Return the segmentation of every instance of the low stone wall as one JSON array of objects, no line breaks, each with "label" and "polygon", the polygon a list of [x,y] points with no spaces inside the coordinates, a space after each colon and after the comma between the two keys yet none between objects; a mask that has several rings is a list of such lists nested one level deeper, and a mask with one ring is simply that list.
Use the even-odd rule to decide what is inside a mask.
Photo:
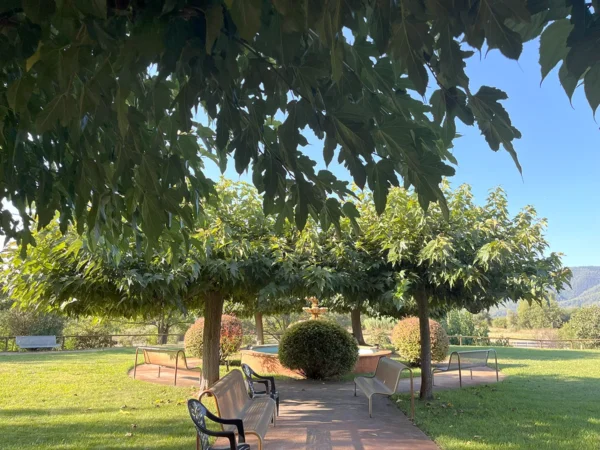
[{"label": "low stone wall", "polygon": [[[283,366],[280,362],[277,354],[267,353],[250,350],[241,350],[241,362],[247,364],[255,371],[260,374],[265,373],[282,375],[294,378],[303,378],[302,375]],[[375,372],[378,362],[381,357],[388,357],[393,353],[387,349],[370,354],[364,354],[360,355],[353,372],[356,373],[364,373]]]}]

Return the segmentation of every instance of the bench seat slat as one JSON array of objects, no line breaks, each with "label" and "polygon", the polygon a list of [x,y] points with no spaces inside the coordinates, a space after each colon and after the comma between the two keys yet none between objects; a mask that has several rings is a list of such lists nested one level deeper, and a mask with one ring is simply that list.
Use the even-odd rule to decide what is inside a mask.
[{"label": "bench seat slat", "polygon": [[[275,401],[269,397],[257,397],[247,404],[239,417],[243,419],[245,433],[254,434],[260,436],[265,436],[272,417],[275,410]],[[224,425],[224,431],[237,431],[237,427],[233,425]]]}]

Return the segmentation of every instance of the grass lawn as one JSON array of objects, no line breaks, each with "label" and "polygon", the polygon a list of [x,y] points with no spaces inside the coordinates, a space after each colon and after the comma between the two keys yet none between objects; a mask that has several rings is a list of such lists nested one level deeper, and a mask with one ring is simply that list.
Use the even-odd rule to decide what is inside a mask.
[{"label": "grass lawn", "polygon": [[[509,449],[600,450],[600,351],[552,350],[497,348],[500,368],[508,377],[504,382],[459,390],[435,392],[435,400],[427,403],[417,402],[416,423],[444,449],[460,450],[465,449]],[[406,408],[408,401],[398,403],[401,408]],[[463,346],[452,350],[469,349]]]},{"label": "grass lawn", "polygon": [[190,449],[195,448],[195,432],[187,410],[186,400],[198,393],[196,389],[156,385],[131,379],[126,374],[133,365],[135,349],[120,349],[94,352],[64,353],[34,353],[0,356],[0,448],[4,450],[27,449]]}]

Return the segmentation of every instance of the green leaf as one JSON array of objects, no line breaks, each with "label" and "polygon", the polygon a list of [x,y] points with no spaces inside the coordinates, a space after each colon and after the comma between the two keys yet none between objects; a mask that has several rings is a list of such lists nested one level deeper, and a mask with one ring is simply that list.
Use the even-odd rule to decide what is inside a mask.
[{"label": "green leaf", "polygon": [[50,17],[55,11],[55,4],[54,0],[23,0],[22,3],[23,10],[30,21],[39,24],[50,19]]},{"label": "green leaf", "polygon": [[126,135],[129,127],[128,114],[128,107],[126,101],[127,94],[124,89],[119,87],[115,101],[115,105],[117,114],[118,125],[122,138]]},{"label": "green leaf", "polygon": [[370,29],[370,33],[380,54],[386,53],[389,43],[391,35],[391,28],[390,24],[391,12],[391,2],[388,0],[377,0],[373,2],[372,13],[369,21]]},{"label": "green leaf", "polygon": [[252,40],[260,28],[260,21],[262,0],[234,0],[229,9],[231,16],[237,28],[239,35],[244,39],[248,41]]},{"label": "green leaf", "polygon": [[66,115],[64,98],[63,95],[59,95],[50,102],[37,117],[36,122],[36,129],[39,134],[41,134],[49,130],[55,126],[57,121],[63,120]]},{"label": "green leaf", "polygon": [[596,109],[600,104],[600,64],[596,63],[586,74],[584,78],[584,89],[586,96],[595,116]]},{"label": "green leaf", "polygon": [[83,14],[97,17],[101,19],[107,19],[107,0],[75,0],[75,4],[78,10],[82,12]]},{"label": "green leaf", "polygon": [[381,215],[385,209],[388,193],[391,186],[398,186],[398,179],[392,162],[387,159],[382,159],[375,164],[369,174],[368,180],[370,189],[373,191],[373,197],[377,214]]},{"label": "green leaf", "polygon": [[214,43],[219,36],[224,22],[223,10],[221,4],[212,4],[209,8],[206,13],[206,53],[211,54]]},{"label": "green leaf", "polygon": [[566,62],[563,62],[560,69],[558,74],[560,82],[565,92],[571,101],[574,92],[580,80],[574,76],[570,74],[567,68]]},{"label": "green leaf", "polygon": [[41,56],[41,47],[42,49],[41,42],[35,53],[27,59],[26,64],[26,71],[29,72],[34,65],[40,60]]},{"label": "green leaf", "polygon": [[334,152],[337,146],[337,143],[335,139],[331,134],[327,134],[324,144],[323,154],[324,162],[328,167],[334,156]]},{"label": "green leaf", "polygon": [[433,39],[429,33],[429,26],[425,23],[412,23],[407,20],[400,20],[394,24],[391,41],[391,51],[394,58],[400,59],[410,79],[413,83],[418,93],[425,95],[428,82],[428,75],[424,66],[425,62],[422,55],[424,49],[430,48],[433,41]]},{"label": "green leaf", "polygon": [[34,83],[31,78],[25,76],[20,78],[19,78],[9,85],[7,92],[7,98],[9,107],[18,113],[26,109],[28,101],[31,96]]},{"label": "green leaf", "polygon": [[331,53],[332,81],[337,82],[341,79],[343,72],[344,55],[343,42],[338,40],[335,44],[331,51]]},{"label": "green leaf", "polygon": [[545,29],[540,38],[540,53],[539,62],[541,70],[542,81],[548,74],[560,61],[566,57],[568,50],[567,43],[567,39],[573,27],[569,19],[565,18],[554,22]]}]

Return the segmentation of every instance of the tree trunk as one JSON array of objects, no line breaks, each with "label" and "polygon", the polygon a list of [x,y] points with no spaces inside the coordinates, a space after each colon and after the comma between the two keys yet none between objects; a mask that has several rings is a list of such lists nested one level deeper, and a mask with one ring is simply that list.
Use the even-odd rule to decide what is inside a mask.
[{"label": "tree trunk", "polygon": [[431,344],[429,322],[429,307],[428,302],[429,300],[426,291],[420,290],[416,295],[416,299],[418,307],[419,322],[420,328],[421,354],[421,379],[420,400],[429,400],[433,399],[433,389],[431,369]]},{"label": "tree trunk", "polygon": [[220,293],[212,292],[205,297],[204,315],[203,344],[202,377],[200,385],[200,389],[207,389],[219,380],[220,344],[221,321],[222,317],[224,298]]},{"label": "tree trunk", "polygon": [[264,336],[263,321],[263,317],[262,313],[258,312],[255,315],[255,320],[256,332],[257,336],[256,341],[257,345],[264,345]]},{"label": "tree trunk", "polygon": [[158,341],[157,339],[158,344],[163,345],[167,344],[168,342],[168,336],[170,325],[166,323],[162,320],[160,320],[157,325],[158,333]]},{"label": "tree trunk", "polygon": [[351,312],[352,332],[359,345],[367,345],[365,342],[362,331],[361,316],[360,307],[355,307]]}]

